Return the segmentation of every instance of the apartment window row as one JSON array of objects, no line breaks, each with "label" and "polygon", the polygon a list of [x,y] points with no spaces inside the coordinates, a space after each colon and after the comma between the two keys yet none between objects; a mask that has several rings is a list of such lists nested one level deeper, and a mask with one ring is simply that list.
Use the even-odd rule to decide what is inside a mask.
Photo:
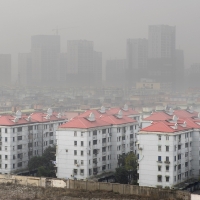
[{"label": "apartment window row", "polygon": [[[78,169],[74,169],[73,172],[74,175],[78,175]],[[80,169],[80,175],[84,175],[84,169]]]},{"label": "apartment window row", "polygon": [[[84,155],[84,151],[80,151],[80,155],[83,156]],[[77,155],[77,150],[74,150],[74,155]]]},{"label": "apartment window row", "polygon": [[[162,182],[163,178],[162,175],[158,175],[157,177],[157,181],[160,182]],[[169,182],[169,178],[171,178],[169,176],[165,176],[165,181],[168,182]]]},{"label": "apartment window row", "polygon": [[[158,147],[158,151],[162,151],[162,146],[160,144]],[[169,146],[165,146],[165,151],[168,152],[169,152]]]},{"label": "apartment window row", "polygon": [[[162,157],[160,156],[158,156],[158,162],[162,162]],[[169,157],[167,155],[165,158],[165,162],[169,162]]]},{"label": "apartment window row", "polygon": [[161,139],[165,137],[165,140],[169,140],[169,136],[163,136],[165,135],[161,136],[163,135],[158,135],[158,140],[163,140]]},{"label": "apartment window row", "polygon": [[[165,167],[165,171],[168,172],[169,172],[169,166],[167,164]],[[162,171],[162,166],[159,165],[158,167],[158,171]]]}]

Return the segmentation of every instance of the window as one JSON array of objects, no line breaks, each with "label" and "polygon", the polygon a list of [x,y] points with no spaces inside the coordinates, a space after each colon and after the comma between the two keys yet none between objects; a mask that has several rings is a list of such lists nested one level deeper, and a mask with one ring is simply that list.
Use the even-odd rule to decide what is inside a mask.
[{"label": "window", "polygon": [[7,142],[7,137],[5,137],[5,142]]},{"label": "window", "polygon": [[15,168],[15,164],[13,164],[13,170]]},{"label": "window", "polygon": [[49,144],[53,144],[53,140],[51,140],[50,139]]},{"label": "window", "polygon": [[166,176],[166,182],[169,182],[169,176]]},{"label": "window", "polygon": [[162,182],[162,176],[160,175],[159,174],[157,178],[158,182]]},{"label": "window", "polygon": [[[5,146],[5,151],[7,151],[7,146]],[[18,144],[18,146],[19,146],[19,145]],[[22,145],[21,144],[21,146],[22,146]]]},{"label": "window", "polygon": [[185,155],[185,157],[188,157],[188,152],[186,152]]},{"label": "window", "polygon": [[22,167],[22,162],[19,162],[18,165],[18,167]]},{"label": "window", "polygon": [[169,170],[169,166],[167,164],[166,169],[167,173]]},{"label": "window", "polygon": [[178,170],[182,169],[181,168],[181,164],[178,165]]},{"label": "window", "polygon": [[53,136],[53,132],[50,132],[50,136]]},{"label": "window", "polygon": [[105,134],[106,133],[106,129],[103,129],[102,132],[102,134]]},{"label": "window", "polygon": [[169,140],[169,136],[166,136],[166,140]]},{"label": "window", "polygon": [[82,140],[81,142],[81,146],[84,146],[84,142]]},{"label": "window", "polygon": [[161,156],[158,156],[158,161],[161,162]]},{"label": "window", "polygon": [[188,167],[188,162],[185,162],[185,167]]},{"label": "window", "polygon": [[174,146],[174,150],[175,152],[177,148],[175,144]]},{"label": "window", "polygon": [[174,180],[176,183],[176,176],[174,176]]},{"label": "window", "polygon": [[161,171],[161,166],[158,166],[158,171]]},{"label": "window", "polygon": [[81,137],[83,137],[83,132],[81,132]]},{"label": "window", "polygon": [[180,150],[181,149],[181,145],[178,145],[178,150]]},{"label": "window", "polygon": [[85,155],[84,154],[83,150],[82,152],[81,150],[81,156]]},{"label": "window", "polygon": [[130,130],[133,130],[133,125],[131,125],[130,128]]},{"label": "window", "polygon": [[18,140],[22,140],[22,136],[18,136],[17,139]]},{"label": "window", "polygon": [[17,130],[17,132],[22,132],[22,127],[18,127]]},{"label": "window", "polygon": [[75,176],[76,174],[77,176],[77,169],[75,169],[73,171]]},{"label": "window", "polygon": [[77,146],[77,141],[74,141],[74,146]]},{"label": "window", "polygon": [[176,164],[174,167],[174,171],[176,171]]},{"label": "window", "polygon": [[7,154],[6,156],[5,154],[5,160],[9,159],[8,158]]},{"label": "window", "polygon": [[170,157],[166,156],[166,162],[169,162],[169,158]]},{"label": "window", "polygon": [[82,161],[81,159],[81,165],[85,164],[84,163],[83,159]]},{"label": "window", "polygon": [[33,130],[33,126],[28,126],[28,131]]},{"label": "window", "polygon": [[158,146],[158,151],[161,151],[161,146]]},{"label": "window", "polygon": [[83,175],[84,175],[84,169],[80,169],[80,174]]},{"label": "window", "polygon": [[17,148],[18,149],[22,149],[22,145],[18,145]]},{"label": "window", "polygon": [[74,137],[78,136],[77,135],[77,131],[74,131]]},{"label": "window", "polygon": [[178,160],[182,159],[181,158],[181,154],[178,154]]},{"label": "window", "polygon": [[166,146],[166,152],[169,152],[169,146]]},{"label": "window", "polygon": [[74,164],[76,165],[77,164],[77,160],[74,160]]},{"label": "window", "polygon": [[13,137],[13,143],[15,141],[15,137]]},{"label": "window", "polygon": [[7,128],[5,128],[5,133],[7,133]]},{"label": "window", "polygon": [[32,143],[28,143],[28,147],[32,147],[33,146]]},{"label": "window", "polygon": [[161,140],[161,135],[158,135],[158,140]]},{"label": "window", "polygon": [[185,148],[187,148],[188,147],[188,143],[185,143]]},{"label": "window", "polygon": [[7,169],[7,164],[5,164],[5,169]]},{"label": "window", "polygon": [[77,150],[74,150],[74,155],[77,155]]},{"label": "window", "polygon": [[13,160],[15,160],[15,155],[13,155]]}]

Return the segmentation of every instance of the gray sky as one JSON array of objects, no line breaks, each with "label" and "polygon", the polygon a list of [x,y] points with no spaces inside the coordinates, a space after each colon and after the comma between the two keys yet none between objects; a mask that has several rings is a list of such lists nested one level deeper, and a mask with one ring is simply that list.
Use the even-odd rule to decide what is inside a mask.
[{"label": "gray sky", "polygon": [[183,49],[185,53],[185,68],[196,62],[200,62],[200,29],[198,20],[200,19],[200,11],[199,13],[200,4],[200,0],[0,0],[0,22],[1,26],[0,37],[0,53],[12,53],[14,57],[13,62],[14,68],[17,66],[17,53],[30,52],[30,41],[31,35],[42,34],[55,34],[51,29],[60,28],[64,28],[58,32],[61,36],[61,51],[66,52],[66,42],[70,39],[82,39],[93,40],[95,45],[95,50],[103,52],[104,60],[111,58],[124,58],[126,50],[126,38],[147,38],[148,29],[148,25],[160,24],[164,24],[176,26],[177,35],[177,47]]}]

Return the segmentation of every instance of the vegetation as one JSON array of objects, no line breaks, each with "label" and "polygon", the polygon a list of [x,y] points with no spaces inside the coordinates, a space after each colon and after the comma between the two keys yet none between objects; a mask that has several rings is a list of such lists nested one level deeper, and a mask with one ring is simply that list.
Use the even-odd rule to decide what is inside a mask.
[{"label": "vegetation", "polygon": [[42,156],[35,156],[30,159],[28,163],[28,165],[29,171],[33,171],[33,170],[37,169],[37,176],[53,177],[57,177],[55,175],[55,168],[53,163],[51,162],[55,160],[55,156],[56,148],[55,146],[53,147],[48,147],[44,152]]},{"label": "vegetation", "polygon": [[137,158],[134,153],[130,152],[130,153],[122,155],[121,154],[118,160],[118,168],[116,168],[115,176],[116,182],[123,184],[129,184],[127,183],[133,184],[137,184],[137,177],[138,179],[137,172],[137,167],[138,163],[137,162]]}]

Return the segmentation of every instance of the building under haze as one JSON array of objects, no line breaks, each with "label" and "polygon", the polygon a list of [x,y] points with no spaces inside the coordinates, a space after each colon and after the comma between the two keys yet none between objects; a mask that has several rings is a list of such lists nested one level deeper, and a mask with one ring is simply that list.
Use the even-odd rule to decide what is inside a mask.
[{"label": "building under haze", "polygon": [[32,68],[32,83],[35,85],[44,85],[48,86],[55,85],[55,81],[57,81],[57,77],[58,69],[57,64],[58,66],[58,55],[60,52],[60,36],[56,35],[36,35],[31,37],[31,58],[32,64],[31,62]]},{"label": "building under haze", "polygon": [[22,53],[18,54],[18,81],[19,85],[23,86],[27,86],[31,84],[32,77],[31,66],[31,53]]},{"label": "building under haze", "polygon": [[173,86],[175,78],[176,77],[174,72],[176,71],[175,68],[176,67],[175,63],[176,49],[175,51],[176,37],[176,27],[172,26],[164,25],[151,25],[150,27],[149,25],[148,38],[148,77],[155,80],[159,82],[168,82],[172,84]]},{"label": "building under haze", "polygon": [[0,54],[0,71],[1,69],[0,78],[0,85],[10,85],[11,83],[11,54]]},{"label": "building under haze", "polygon": [[136,82],[145,76],[145,74],[147,67],[148,49],[148,40],[146,39],[128,39],[127,42],[126,49],[127,63],[127,67],[128,75],[127,73],[128,83],[130,85],[135,84]]},{"label": "building under haze", "polygon": [[107,60],[106,65],[106,84],[107,86],[118,87],[122,87],[126,86],[127,82],[126,75],[127,77],[126,60],[124,59],[114,59],[112,60]]},{"label": "building under haze", "polygon": [[67,42],[67,82],[69,85],[78,86],[98,86],[100,85],[98,84],[102,82],[102,53],[94,51],[94,46],[93,41],[81,40],[72,40]]}]

